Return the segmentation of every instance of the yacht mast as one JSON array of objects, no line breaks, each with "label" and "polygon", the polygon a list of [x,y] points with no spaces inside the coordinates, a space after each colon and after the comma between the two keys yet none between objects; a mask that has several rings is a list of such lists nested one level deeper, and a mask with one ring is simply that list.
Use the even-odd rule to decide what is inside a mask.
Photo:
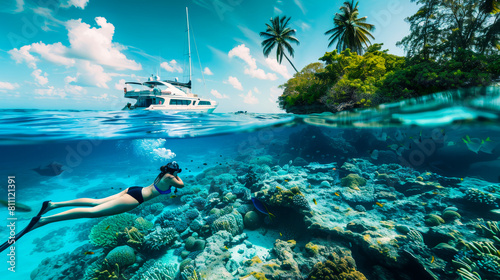
[{"label": "yacht mast", "polygon": [[189,81],[191,81],[192,77],[192,70],[191,63],[192,65],[191,58],[191,54],[190,39],[190,35],[189,20],[188,13],[188,9],[186,6],[186,13],[187,23],[188,41],[188,46],[189,64]]}]

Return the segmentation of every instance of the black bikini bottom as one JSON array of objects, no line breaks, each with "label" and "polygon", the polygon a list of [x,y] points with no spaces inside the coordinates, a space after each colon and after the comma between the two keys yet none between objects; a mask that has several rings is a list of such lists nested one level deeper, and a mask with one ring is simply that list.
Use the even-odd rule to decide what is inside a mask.
[{"label": "black bikini bottom", "polygon": [[139,202],[139,204],[142,204],[144,201],[144,199],[142,195],[142,187],[136,186],[132,187],[129,187],[127,193]]}]

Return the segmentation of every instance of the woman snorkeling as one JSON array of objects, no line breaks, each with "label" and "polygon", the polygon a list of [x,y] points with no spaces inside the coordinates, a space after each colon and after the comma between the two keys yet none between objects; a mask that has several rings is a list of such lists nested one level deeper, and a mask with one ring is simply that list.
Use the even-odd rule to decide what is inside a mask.
[{"label": "woman snorkeling", "polygon": [[[161,194],[167,194],[171,193],[171,187],[179,188],[183,188],[184,184],[182,180],[178,175],[182,170],[177,163],[173,161],[164,166],[160,167],[160,173],[152,184],[147,187],[130,187],[114,195],[102,199],[81,198],[69,201],[57,202],[45,201],[38,215],[31,220],[27,227],[15,236],[14,240],[18,239],[28,232],[39,227],[55,222],[81,218],[94,218],[119,214],[132,210],[144,202],[154,198]],[[70,206],[91,206],[86,208],[76,208],[56,214],[50,216],[42,217],[48,211],[59,208]],[[10,239],[0,247],[0,252],[4,250],[15,242]]]}]

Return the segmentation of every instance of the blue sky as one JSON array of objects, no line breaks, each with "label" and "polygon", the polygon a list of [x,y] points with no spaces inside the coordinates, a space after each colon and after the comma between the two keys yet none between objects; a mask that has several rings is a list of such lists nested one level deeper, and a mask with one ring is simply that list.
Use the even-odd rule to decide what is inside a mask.
[{"label": "blue sky", "polygon": [[[120,110],[127,102],[135,101],[123,97],[124,81],[144,81],[152,74],[159,74],[162,79],[178,78],[182,81],[188,81],[187,45],[185,7],[189,8],[190,21],[194,37],[191,41],[193,62],[193,92],[218,101],[220,105],[215,112],[231,112],[242,110],[251,112],[282,113],[276,102],[282,91],[279,87],[295,72],[285,59],[280,66],[276,61],[274,52],[267,59],[262,53],[258,32],[265,30],[265,25],[271,17],[278,15],[291,16],[290,26],[296,30],[300,45],[295,47],[295,57],[291,60],[299,70],[308,64],[316,61],[327,51],[332,51],[334,47],[328,48],[328,37],[323,33],[333,27],[333,17],[344,1],[306,0],[185,0],[158,1],[145,0],[5,0],[0,5],[0,29],[3,35],[0,40],[0,108],[77,109]],[[417,11],[416,5],[408,0],[393,0],[381,1],[359,0],[360,16],[368,16],[368,22],[376,25],[374,43],[384,43],[384,48],[397,55],[404,55],[404,51],[396,46],[396,42],[409,33],[409,25],[403,20]]]}]

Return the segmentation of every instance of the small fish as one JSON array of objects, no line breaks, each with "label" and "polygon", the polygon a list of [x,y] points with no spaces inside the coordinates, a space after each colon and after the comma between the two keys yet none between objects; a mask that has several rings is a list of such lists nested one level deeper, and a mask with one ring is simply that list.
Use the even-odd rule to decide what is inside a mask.
[{"label": "small fish", "polygon": [[178,196],[175,195],[173,195],[169,198],[176,198]]},{"label": "small fish", "polygon": [[309,184],[308,188],[312,188],[311,184],[310,186]]},{"label": "small fish", "polygon": [[282,190],[282,188],[278,186],[276,186],[276,189],[281,190]]},{"label": "small fish", "polygon": [[110,228],[110,225],[109,225],[104,229],[107,230]]},{"label": "small fish", "polygon": [[431,259],[431,264],[435,261],[435,257],[433,255]]},{"label": "small fish", "polygon": [[282,236],[283,236],[281,232],[279,233],[281,237]]},{"label": "small fish", "polygon": [[337,170],[335,169],[337,168],[332,168],[333,171]]},{"label": "small fish", "polygon": [[317,204],[317,202],[315,198],[313,198],[313,201],[316,206]]},{"label": "small fish", "polygon": [[380,207],[383,207],[385,205],[383,203],[377,202],[375,204]]},{"label": "small fish", "polygon": [[465,179],[461,178],[459,179],[462,181]]},{"label": "small fish", "polygon": [[83,253],[85,254],[83,255],[92,255],[95,253],[91,251],[87,251]]},{"label": "small fish", "polygon": [[285,182],[286,182],[290,181],[286,179]]},{"label": "small fish", "polygon": [[224,246],[224,249],[228,250],[229,248],[226,246]]},{"label": "small fish", "polygon": [[435,195],[440,194],[438,193],[440,192],[436,191],[431,192]]},{"label": "small fish", "polygon": [[333,193],[337,196],[340,196],[340,193],[338,192]]}]

